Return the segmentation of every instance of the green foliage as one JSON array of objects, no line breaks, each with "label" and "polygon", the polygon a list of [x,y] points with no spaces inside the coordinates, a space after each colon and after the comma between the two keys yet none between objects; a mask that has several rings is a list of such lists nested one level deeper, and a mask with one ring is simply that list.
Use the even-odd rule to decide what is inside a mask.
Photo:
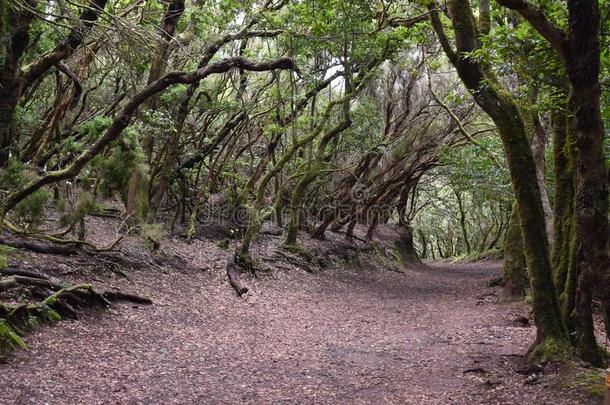
[{"label": "green foliage", "polygon": [[144,240],[145,244],[150,250],[154,250],[158,249],[160,243],[163,237],[163,228],[162,224],[154,223],[150,224],[146,223],[140,226],[140,237]]},{"label": "green foliage", "polygon": [[16,348],[20,348],[25,349],[27,348],[24,341],[21,338],[8,323],[4,319],[0,319],[0,358],[5,354],[12,350]]},{"label": "green foliage", "polygon": [[86,216],[94,212],[98,209],[96,202],[95,197],[91,192],[83,191],[79,196],[75,204],[71,208],[71,210],[67,212],[63,211],[59,221],[61,225],[70,227],[73,231],[77,225],[80,225],[79,235],[79,239],[83,240],[86,232],[84,219],[85,220]]},{"label": "green foliage", "polygon": [[[419,204],[423,206],[414,219],[414,226],[418,229],[416,241],[420,247],[423,242],[420,235],[426,235],[433,249],[438,250],[439,242],[445,249],[443,255],[449,252],[461,259],[468,260],[485,257],[497,257],[501,254],[502,234],[494,246],[490,246],[501,230],[500,226],[506,227],[513,197],[511,185],[506,166],[499,167],[489,154],[476,145],[467,144],[460,147],[441,147],[439,154],[440,167],[431,170],[425,180],[420,181],[419,192]],[[476,141],[497,157],[502,158],[502,146],[495,133],[491,133],[485,136],[478,136]],[[462,230],[460,207],[455,193],[459,193],[464,213],[464,224],[472,250],[468,253]],[[427,253],[432,254],[429,248]]]},{"label": "green foliage", "polygon": [[8,259],[14,255],[17,250],[17,249],[4,245],[0,245],[0,269],[4,269],[8,268]]},{"label": "green foliage", "polygon": [[[511,200],[512,192],[508,171],[506,165],[498,167],[492,158],[477,145],[468,144],[459,148],[443,148],[440,155],[441,165],[448,165],[448,170],[443,170],[443,176],[447,176],[449,184],[461,190],[465,188],[471,191],[476,191],[473,195],[476,199],[475,203],[486,201],[496,198],[506,201]],[[500,141],[494,132],[487,136],[477,138],[477,142],[501,159],[503,155],[502,146]]]},{"label": "green foliage", "polygon": [[[45,205],[51,194],[45,189],[40,189],[35,192],[16,205],[12,212],[18,220],[28,225],[34,227],[44,221],[44,215]],[[17,190],[37,177],[31,172],[28,166],[16,160],[12,160],[7,168],[0,175],[0,188],[8,192],[12,192]]]},{"label": "green foliage", "polygon": [[4,169],[0,174],[0,188],[7,191],[11,192],[17,190],[21,186],[23,186],[26,182],[27,178],[25,174],[27,168],[25,164],[18,160],[11,160],[7,168]]},{"label": "green foliage", "polygon": [[503,249],[499,246],[494,247],[494,248],[480,252],[479,251],[473,252],[469,254],[465,253],[460,254],[452,258],[453,261],[460,262],[475,262],[483,260],[501,260],[504,254]]},{"label": "green foliage", "polygon": [[18,128],[23,132],[29,133],[34,131],[39,128],[42,123],[40,116],[33,111],[22,106],[17,106],[13,118],[13,125]]},{"label": "green foliage", "polygon": [[77,132],[86,136],[87,139],[94,140],[98,138],[110,125],[112,121],[112,117],[102,116],[96,116],[91,119],[83,123],[77,127]]},{"label": "green foliage", "polygon": [[358,101],[353,108],[352,117],[353,124],[343,134],[343,141],[340,146],[340,152],[347,153],[354,153],[354,151],[364,151],[376,145],[378,141],[378,137],[381,133],[383,125],[383,121],[381,111],[379,111],[378,104],[373,98],[363,96]]},{"label": "green foliage", "polygon": [[100,190],[103,196],[111,196],[114,192],[118,192],[126,203],[127,199],[127,194],[131,178],[133,173],[137,168],[137,163],[140,155],[132,150],[118,147],[113,149],[112,153],[106,159],[98,159],[98,166],[101,179]]},{"label": "green foliage", "polygon": [[110,125],[112,121],[112,117],[102,116],[98,115],[84,122],[76,127],[76,135],[69,137],[62,142],[61,147],[61,152],[65,154],[77,154],[81,152],[82,147],[96,141],[106,130]]},{"label": "green foliage", "polygon": [[172,87],[166,91],[161,95],[160,100],[163,104],[169,107],[175,106],[181,99],[186,91],[187,87],[186,85],[177,85]]},{"label": "green foliage", "polygon": [[216,242],[216,247],[217,245],[220,249],[227,250],[228,250],[230,246],[229,241],[230,240],[226,238]]},{"label": "green foliage", "polygon": [[45,205],[51,195],[47,190],[42,189],[35,192],[16,205],[12,212],[19,220],[31,226],[36,226],[40,224],[45,220],[44,215]]}]

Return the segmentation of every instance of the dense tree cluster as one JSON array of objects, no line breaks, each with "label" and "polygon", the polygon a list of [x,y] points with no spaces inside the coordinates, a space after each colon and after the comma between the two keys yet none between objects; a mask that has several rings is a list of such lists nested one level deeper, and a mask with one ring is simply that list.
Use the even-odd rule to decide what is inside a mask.
[{"label": "dense tree cluster", "polygon": [[[125,233],[138,233],[156,249],[164,229],[190,239],[214,220],[232,228],[240,244],[228,267],[239,291],[238,269],[257,270],[249,252],[265,220],[285,229],[285,247],[296,250],[303,231],[321,240],[327,232],[342,232],[352,240],[356,225],[366,225],[366,238],[373,240],[379,223],[394,223],[413,238],[420,257],[436,259],[459,256],[504,255],[506,295],[513,298],[530,289],[538,334],[533,354],[544,357],[573,346],[582,358],[597,365],[602,362],[593,331],[593,303],[599,299],[610,327],[610,267],[608,261],[608,142],[603,128],[610,104],[601,90],[609,78],[606,32],[610,5],[592,0],[559,2],[511,0],[433,2],[337,0],[217,0],[211,1],[85,0],[81,3],[61,0],[1,0],[0,5],[0,196],[0,236],[7,242],[14,235],[99,249],[86,241],[85,216],[109,214],[108,201],[119,202]],[[60,221],[49,221],[50,212],[58,213]],[[9,317],[11,309],[2,307],[1,317]]]}]

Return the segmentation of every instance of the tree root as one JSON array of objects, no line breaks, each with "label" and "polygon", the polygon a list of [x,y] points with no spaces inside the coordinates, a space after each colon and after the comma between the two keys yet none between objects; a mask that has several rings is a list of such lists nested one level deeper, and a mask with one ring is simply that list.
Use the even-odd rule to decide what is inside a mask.
[{"label": "tree root", "polygon": [[281,249],[276,250],[274,253],[276,256],[295,266],[300,268],[305,271],[309,273],[315,273],[315,270],[311,268],[308,264],[311,260],[300,260],[299,257],[301,257],[298,252],[294,251],[287,247],[283,245],[283,249],[298,256],[298,257],[288,254]]},{"label": "tree root", "polygon": [[229,259],[226,268],[227,275],[230,283],[240,297],[247,293],[249,291],[247,287],[242,283],[239,276],[240,272],[239,270],[240,266],[237,264],[241,261],[233,254]]},{"label": "tree root", "polygon": [[35,272],[27,270],[14,268],[9,267],[8,269],[0,269],[0,276],[13,276],[15,275],[36,278],[46,279],[49,278],[42,274]]},{"label": "tree root", "polygon": [[45,297],[39,302],[14,305],[0,302],[0,357],[16,347],[23,347],[21,337],[28,331],[32,329],[40,322],[54,323],[65,317],[76,319],[78,315],[77,308],[96,307],[107,308],[112,302],[125,301],[140,304],[153,304],[152,299],[118,291],[109,291],[99,292],[90,284],[75,284],[58,282],[45,275],[26,270],[8,268],[0,271],[0,292],[21,286],[30,288],[32,296]]},{"label": "tree root", "polygon": [[153,305],[153,301],[149,298],[127,293],[125,293],[118,291],[104,291],[101,295],[106,299],[112,302],[123,301],[139,304]]},{"label": "tree root", "polygon": [[[24,238],[31,238],[46,241],[56,245],[43,244],[43,245],[31,242],[9,238],[0,238],[0,244],[4,244],[15,247],[27,249],[38,253],[57,254],[73,254],[78,252],[78,248],[86,248],[94,252],[106,252],[115,250],[115,248],[122,240],[125,237],[122,235],[105,247],[98,247],[91,243],[83,240],[75,239],[64,239],[51,235],[34,233],[30,233],[5,219],[2,223],[9,232]],[[16,243],[21,245],[19,246],[12,245]],[[71,253],[63,253],[67,251]]]},{"label": "tree root", "polygon": [[37,253],[59,255],[72,255],[78,253],[78,248],[74,246],[66,245],[60,245],[62,246],[48,244],[44,243],[38,243],[21,240],[10,238],[0,238],[0,244],[20,249],[25,249]]},{"label": "tree root", "polygon": [[[5,275],[14,274],[0,279],[0,291],[4,291],[19,286],[18,285],[40,287],[54,291],[56,292],[46,299],[52,298],[56,294],[64,295],[71,293],[81,298],[95,298],[101,303],[109,306],[111,302],[120,301],[124,301],[142,304],[152,304],[153,302],[148,298],[132,294],[115,291],[110,291],[98,292],[89,284],[80,284],[76,285],[70,284],[64,284],[53,281],[47,277],[40,274],[22,270],[0,270],[0,275]],[[15,275],[15,273],[24,274],[28,276],[20,275]],[[49,304],[44,300],[42,304]]]}]

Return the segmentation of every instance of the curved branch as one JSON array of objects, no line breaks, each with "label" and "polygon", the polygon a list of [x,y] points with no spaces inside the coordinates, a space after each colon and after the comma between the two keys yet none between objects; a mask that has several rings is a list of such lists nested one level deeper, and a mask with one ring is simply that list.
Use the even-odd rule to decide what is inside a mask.
[{"label": "curved branch", "polygon": [[72,71],[69,67],[62,62],[58,62],[56,66],[58,70],[65,74],[73,83],[74,87],[73,93],[71,97],[70,104],[70,109],[74,109],[78,104],[83,89],[81,84],[76,75]]},{"label": "curved branch", "polygon": [[431,24],[437,35],[439,39],[441,45],[446,55],[451,62],[455,65],[458,59],[456,52],[450,43],[444,29],[438,13],[438,6],[433,2],[428,7]]},{"label": "curved branch", "polygon": [[21,201],[44,186],[75,177],[82,169],[88,163],[108,145],[120,136],[122,132],[129,124],[133,115],[141,104],[150,97],[164,90],[174,84],[188,84],[205,78],[213,74],[223,73],[235,68],[258,72],[280,69],[300,72],[293,60],[289,58],[282,58],[271,61],[258,63],[239,57],[233,57],[206,66],[191,72],[171,72],[151,83],[135,94],[117,115],[106,131],[90,148],[86,150],[64,169],[48,172],[42,177],[33,181],[21,189],[8,195],[0,211],[0,219],[4,218],[5,214]]},{"label": "curved branch", "polygon": [[566,60],[567,38],[565,33],[546,18],[543,12],[537,7],[523,0],[496,0],[498,4],[505,7],[516,11],[526,20],[532,25],[532,27],[550,43],[564,61]]},{"label": "curved branch", "polygon": [[80,27],[74,27],[70,33],[64,41],[56,45],[55,48],[25,70],[23,74],[25,81],[25,87],[26,87],[57,63],[71,56],[74,52],[82,43],[84,38],[92,28],[95,22],[99,17],[106,5],[107,0],[91,0],[82,12],[79,18],[82,24]]}]

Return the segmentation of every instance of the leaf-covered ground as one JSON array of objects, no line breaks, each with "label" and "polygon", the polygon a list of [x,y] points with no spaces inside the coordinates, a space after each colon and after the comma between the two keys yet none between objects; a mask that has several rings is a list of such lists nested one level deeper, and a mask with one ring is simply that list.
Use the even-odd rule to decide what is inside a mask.
[{"label": "leaf-covered ground", "polygon": [[[91,259],[30,256],[21,259],[21,264],[77,280],[96,278],[98,283],[145,295],[156,301],[154,306],[117,305],[107,311],[89,312],[78,320],[41,328],[26,337],[29,350],[14,353],[0,369],[0,403],[38,404],[189,403],[491,403],[534,403],[573,404],[595,402],[558,388],[559,378],[551,366],[535,377],[516,373],[516,362],[534,339],[535,330],[514,320],[528,314],[524,304],[498,304],[497,291],[486,284],[501,271],[497,263],[481,262],[474,264],[435,264],[402,272],[336,261],[328,255],[323,272],[309,273],[281,261],[277,237],[266,236],[256,252],[261,262],[278,263],[278,268],[257,279],[246,279],[252,291],[243,299],[238,298],[225,279],[224,267],[228,253],[206,239],[187,244],[174,240],[166,243],[164,261],[140,258],[140,267],[124,270],[128,278],[95,266]],[[340,237],[320,243],[335,248]]]}]

